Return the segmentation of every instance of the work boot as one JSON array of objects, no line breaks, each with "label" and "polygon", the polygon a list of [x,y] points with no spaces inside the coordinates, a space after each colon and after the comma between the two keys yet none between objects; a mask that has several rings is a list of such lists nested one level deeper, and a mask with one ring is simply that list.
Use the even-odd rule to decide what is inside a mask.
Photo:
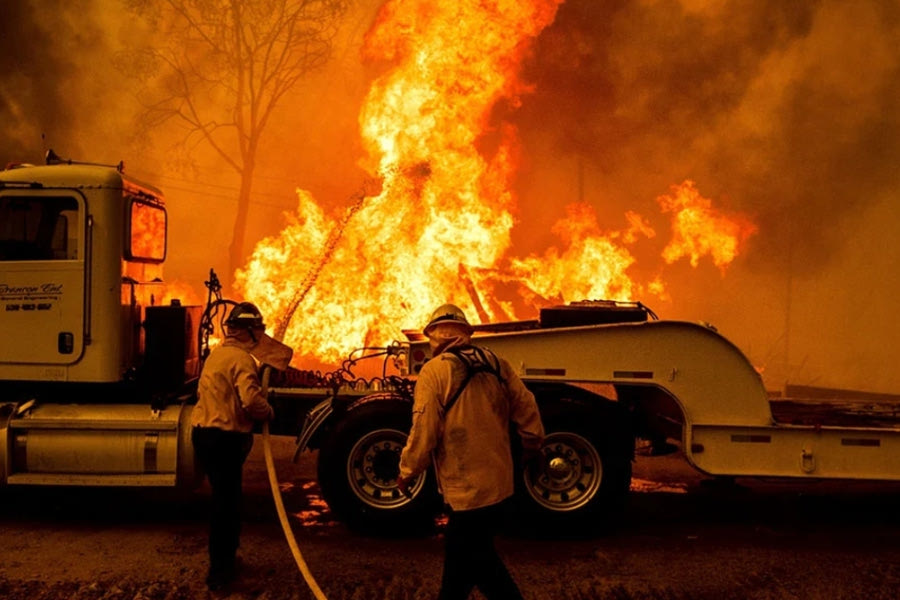
[{"label": "work boot", "polygon": [[219,565],[215,567],[211,567],[207,576],[206,581],[207,586],[210,591],[219,591],[226,590],[229,585],[236,579],[237,572],[235,568],[235,561],[231,561],[230,565],[226,567]]}]

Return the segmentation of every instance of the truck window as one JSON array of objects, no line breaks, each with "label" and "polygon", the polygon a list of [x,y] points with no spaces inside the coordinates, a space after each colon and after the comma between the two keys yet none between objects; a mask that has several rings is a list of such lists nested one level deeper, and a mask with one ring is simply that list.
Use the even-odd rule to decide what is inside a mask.
[{"label": "truck window", "polygon": [[132,197],[129,206],[129,226],[126,241],[126,259],[138,262],[162,263],[166,255],[167,239],[167,215],[163,206],[137,197]]},{"label": "truck window", "polygon": [[47,260],[76,260],[78,256],[79,237],[78,226],[78,201],[71,197],[28,196],[1,196],[0,201],[0,261]]}]

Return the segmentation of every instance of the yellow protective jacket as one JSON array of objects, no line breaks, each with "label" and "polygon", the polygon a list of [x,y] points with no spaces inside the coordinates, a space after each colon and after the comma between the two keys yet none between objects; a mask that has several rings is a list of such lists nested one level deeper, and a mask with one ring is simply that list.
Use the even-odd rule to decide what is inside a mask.
[{"label": "yellow protective jacket", "polygon": [[510,446],[510,423],[516,427],[525,448],[538,449],[542,443],[544,430],[533,394],[527,389],[506,360],[496,356],[503,382],[491,373],[479,372],[472,377],[446,415],[443,407],[466,377],[466,367],[460,359],[448,352],[443,352],[426,363],[419,374],[415,388],[411,432],[401,455],[400,474],[404,479],[425,471],[433,458],[439,487],[445,501],[454,511],[467,510],[493,505],[514,494],[513,463]]},{"label": "yellow protective jacket", "polygon": [[198,384],[198,401],[192,412],[192,426],[213,427],[228,431],[251,432],[253,428],[253,420],[270,420],[274,412],[262,390],[257,362],[249,352],[249,344],[228,336],[221,346],[216,347],[205,360]]}]

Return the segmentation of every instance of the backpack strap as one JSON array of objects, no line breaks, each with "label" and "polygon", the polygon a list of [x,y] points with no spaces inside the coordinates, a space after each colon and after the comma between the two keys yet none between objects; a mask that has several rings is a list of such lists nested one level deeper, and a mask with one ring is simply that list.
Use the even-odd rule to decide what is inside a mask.
[{"label": "backpack strap", "polygon": [[448,399],[444,407],[444,416],[446,416],[468,384],[474,374],[470,371],[468,371],[462,382]]},{"label": "backpack strap", "polygon": [[490,351],[480,347],[468,345],[444,350],[461,361],[466,370],[466,374],[459,386],[448,399],[443,408],[445,417],[476,373],[489,373],[495,376],[501,384],[505,385],[505,381],[501,374],[499,359]]}]

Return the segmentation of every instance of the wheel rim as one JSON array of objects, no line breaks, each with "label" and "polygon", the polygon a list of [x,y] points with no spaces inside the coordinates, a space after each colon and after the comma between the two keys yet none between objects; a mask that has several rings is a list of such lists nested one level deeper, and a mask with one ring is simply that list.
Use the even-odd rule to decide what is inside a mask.
[{"label": "wheel rim", "polygon": [[559,432],[548,434],[541,449],[542,457],[540,469],[528,469],[525,473],[526,488],[532,499],[545,509],[557,512],[567,512],[576,510],[585,506],[595,498],[601,486],[603,471],[600,457],[594,445],[588,439],[571,432]]},{"label": "wheel rim", "polygon": [[[369,506],[380,509],[396,508],[408,504],[411,500],[400,492],[396,484],[399,468],[400,455],[408,436],[399,430],[389,429],[379,429],[370,432],[361,437],[352,448],[347,458],[347,475],[350,488],[353,493],[360,501]],[[410,495],[414,498],[424,485],[424,477],[419,476],[410,487]]]}]

